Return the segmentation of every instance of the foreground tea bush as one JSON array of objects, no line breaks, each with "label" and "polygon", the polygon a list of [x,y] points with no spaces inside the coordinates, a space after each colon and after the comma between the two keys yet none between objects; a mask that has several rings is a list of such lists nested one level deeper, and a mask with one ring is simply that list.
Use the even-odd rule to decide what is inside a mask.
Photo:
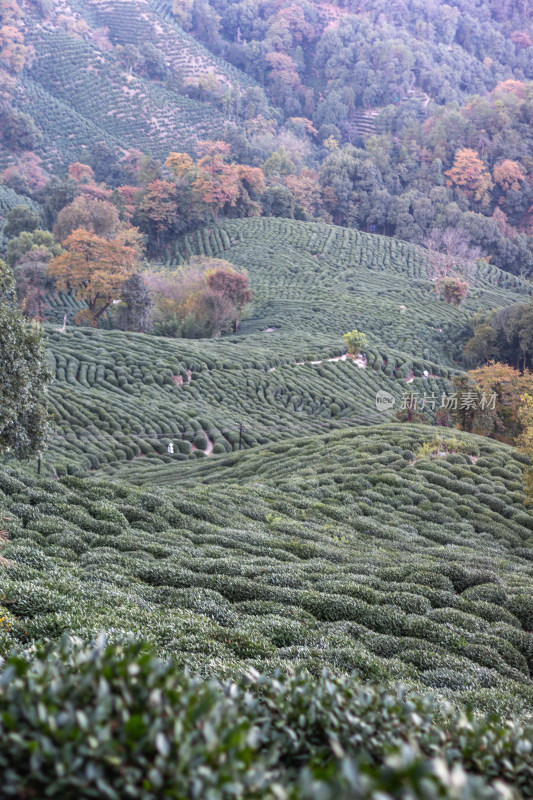
[{"label": "foreground tea bush", "polygon": [[0,762],[3,797],[44,797],[79,800],[99,797],[118,798],[250,798],[305,800],[392,797],[406,799],[414,797],[500,800],[533,794],[532,728],[473,718],[435,705],[431,697],[360,686],[350,679],[335,679],[325,673],[315,680],[305,675],[264,677],[252,670],[233,681],[203,681],[181,671],[170,661],[161,661],[140,643],[111,647],[101,636],[97,644],[89,647],[65,637],[59,646],[9,657],[0,671]]}]

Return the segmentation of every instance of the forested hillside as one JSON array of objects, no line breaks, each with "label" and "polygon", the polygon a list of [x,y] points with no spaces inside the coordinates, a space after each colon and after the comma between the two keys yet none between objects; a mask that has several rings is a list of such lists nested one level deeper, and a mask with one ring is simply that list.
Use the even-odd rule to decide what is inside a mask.
[{"label": "forested hillside", "polygon": [[[533,61],[531,13],[527,2],[382,3],[377,0],[331,4],[316,1],[272,3],[268,0],[222,3],[206,1],[107,0],[5,0],[1,19],[0,181],[37,201],[50,176],[64,177],[70,165],[80,162],[91,166],[97,181],[110,191],[135,186],[140,205],[143,192],[162,194],[153,181],[175,175],[165,162],[170,153],[186,154],[196,161],[205,155],[205,141],[225,142],[224,161],[262,170],[263,182],[252,179],[251,203],[244,203],[229,192],[220,208],[193,208],[181,212],[180,233],[225,216],[261,215],[320,220],[393,236],[459,257],[486,258],[507,271],[528,276],[533,268],[531,232],[533,141],[531,136]],[[159,258],[159,238],[151,253]],[[174,224],[167,218],[159,231]]]}]

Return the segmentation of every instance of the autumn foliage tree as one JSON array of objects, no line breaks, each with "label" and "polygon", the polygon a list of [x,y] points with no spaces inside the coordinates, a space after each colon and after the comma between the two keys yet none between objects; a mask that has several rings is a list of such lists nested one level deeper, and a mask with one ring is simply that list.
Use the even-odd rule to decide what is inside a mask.
[{"label": "autumn foliage tree", "polygon": [[54,234],[61,243],[75,230],[81,228],[107,240],[113,237],[119,226],[119,215],[115,206],[108,201],[95,199],[82,196],[78,196],[68,205],[59,212],[54,229]]},{"label": "autumn foliage tree", "polygon": [[459,305],[467,296],[470,284],[455,277],[447,277],[442,279],[438,283],[438,291],[440,296],[448,303],[454,305]]},{"label": "autumn foliage tree", "polygon": [[194,166],[194,161],[189,155],[185,153],[171,152],[165,162],[165,166],[177,180],[181,180]]},{"label": "autumn foliage tree", "polygon": [[212,270],[206,274],[206,283],[209,290],[217,295],[226,302],[230,311],[235,330],[238,330],[239,320],[243,307],[253,301],[252,294],[248,284],[248,279],[246,275],[237,272],[229,267],[225,267]]},{"label": "autumn foliage tree", "polygon": [[493,398],[494,411],[487,429],[478,432],[513,444],[522,436],[523,429],[520,414],[522,399],[525,394],[533,395],[533,373],[528,370],[521,371],[510,366],[495,361],[487,365],[471,371],[469,374],[481,394],[488,398]]},{"label": "autumn foliage tree", "polygon": [[211,208],[216,218],[221,211],[229,207],[234,207],[238,204],[246,206],[244,216],[260,215],[260,206],[255,201],[253,195],[261,193],[264,189],[264,175],[260,169],[238,164],[227,163],[230,153],[230,145],[220,141],[213,142],[208,141],[199,143],[199,150],[203,154],[197,164],[197,174],[192,186],[200,196],[203,202]]},{"label": "autumn foliage tree", "polygon": [[180,217],[179,206],[179,194],[177,185],[171,181],[157,179],[150,182],[140,204],[139,209],[142,216],[155,230],[158,247],[160,245],[164,234],[170,231],[178,222]]},{"label": "autumn foliage tree", "polygon": [[114,299],[118,299],[124,282],[135,272],[138,262],[138,253],[132,244],[125,244],[119,238],[107,240],[81,228],[73,231],[63,242],[66,251],[52,260],[47,271],[56,281],[57,288],[61,291],[74,291],[78,300],[87,302],[87,308],[77,314],[75,318],[76,322],[86,322],[96,327],[101,316],[108,308]]},{"label": "autumn foliage tree", "polygon": [[447,185],[457,187],[468,197],[483,206],[489,203],[489,194],[493,187],[493,183],[490,176],[477,152],[469,148],[462,148],[456,152],[452,168],[446,172],[447,180]]},{"label": "autumn foliage tree", "polygon": [[522,168],[517,162],[510,159],[506,159],[494,167],[493,173],[495,182],[506,192],[510,190],[519,191],[526,177]]}]

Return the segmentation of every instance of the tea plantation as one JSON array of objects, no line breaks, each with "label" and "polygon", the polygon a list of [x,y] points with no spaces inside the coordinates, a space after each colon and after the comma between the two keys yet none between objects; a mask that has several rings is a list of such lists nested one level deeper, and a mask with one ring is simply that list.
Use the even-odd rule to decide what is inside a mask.
[{"label": "tea plantation", "polygon": [[[171,5],[160,1],[136,0],[129,2],[107,3],[103,0],[89,0],[82,2],[72,2],[66,14],[57,12],[44,20],[30,4],[27,10],[26,42],[35,49],[36,59],[21,79],[19,90],[13,97],[11,105],[24,112],[31,108],[31,114],[42,135],[42,142],[36,149],[50,168],[59,169],[84,157],[89,143],[104,142],[119,156],[126,150],[136,148],[164,160],[171,150],[189,151],[193,154],[199,139],[215,139],[222,134],[226,120],[224,114],[212,104],[191,99],[185,95],[183,82],[192,75],[213,74],[221,85],[245,88],[253,82],[234,68],[221,62],[178,26],[170,13]],[[121,64],[114,53],[112,44],[140,44],[151,41],[162,54],[170,84],[133,74]]]},{"label": "tea plantation", "polygon": [[[496,441],[433,426],[392,423],[376,406],[376,391],[389,391],[398,407],[406,391],[441,398],[458,368],[455,358],[474,312],[526,300],[530,285],[485,264],[469,275],[470,292],[464,304],[454,307],[438,299],[421,250],[403,243],[328,226],[271,219],[229,221],[174,243],[174,266],[197,252],[223,257],[248,271],[255,304],[237,334],[212,340],[167,339],[113,330],[50,325],[45,329],[52,379],[46,394],[57,425],[39,477],[35,465],[3,460],[0,470],[0,797],[182,799],[367,800],[507,800],[533,797],[533,516],[525,504],[523,472],[529,458]],[[356,327],[368,336],[366,359],[347,359],[341,334]],[[80,307],[70,295],[52,297],[57,323]]]},{"label": "tea plantation", "polygon": [[[13,786],[50,787],[51,797],[93,796],[86,786],[108,781],[118,797],[122,780],[134,784],[145,775],[150,797],[173,796],[158,789],[180,779],[194,798],[195,773],[185,763],[210,764],[196,779],[214,784],[213,797],[234,797],[224,784],[230,771],[242,797],[318,797],[316,782],[348,799],[368,768],[369,798],[387,783],[400,782],[393,796],[404,797],[406,779],[418,785],[422,763],[427,781],[444,781],[441,796],[454,796],[444,767],[457,765],[472,797],[493,777],[503,778],[530,797],[533,793],[529,719],[533,697],[532,517],[523,509],[522,458],[507,446],[461,433],[438,444],[440,457],[421,457],[420,446],[435,435],[428,426],[390,425],[335,432],[180,466],[172,490],[73,477],[56,480],[32,477],[18,467],[3,468],[0,479],[0,511],[6,535],[0,578],[2,654],[68,633],[87,641],[105,630],[111,649],[103,641],[95,652],[67,642],[58,650],[8,659],[0,683],[2,742],[0,755]],[[261,788],[246,784],[244,773],[271,764]],[[260,728],[255,735],[225,738],[230,725]],[[477,721],[455,716],[454,707],[470,707],[482,716]],[[358,682],[405,687],[384,692],[358,688]],[[155,661],[145,648],[173,658],[174,667]],[[60,770],[73,748],[77,758],[70,769]],[[198,720],[209,729],[197,738]],[[270,782],[286,786],[278,795]],[[338,678],[321,678],[324,668]],[[178,669],[186,665],[196,679]]]},{"label": "tea plantation", "polygon": [[[376,410],[376,392],[389,391],[398,407],[407,391],[442,399],[458,366],[453,361],[466,335],[468,319],[479,309],[505,306],[528,299],[531,285],[489,265],[481,266],[470,279],[471,289],[465,304],[455,307],[440,300],[427,274],[426,251],[399,241],[320,224],[273,219],[232,220],[179,241],[174,248],[180,260],[194,254],[222,256],[248,272],[254,299],[250,317],[242,322],[238,334],[216,340],[172,340],[115,331],[68,327],[65,335],[52,327],[48,330],[49,363],[55,378],[47,393],[58,426],[45,465],[49,475],[101,469],[143,482],[153,471],[146,469],[153,459],[161,466],[238,449],[241,423],[245,428],[240,445],[245,448],[327,430],[388,421],[391,413]],[[345,352],[342,334],[355,327],[366,332],[369,341],[365,364],[340,359]],[[58,324],[66,312],[70,320],[79,307],[73,297],[50,297]],[[167,452],[172,441],[174,454]]]}]

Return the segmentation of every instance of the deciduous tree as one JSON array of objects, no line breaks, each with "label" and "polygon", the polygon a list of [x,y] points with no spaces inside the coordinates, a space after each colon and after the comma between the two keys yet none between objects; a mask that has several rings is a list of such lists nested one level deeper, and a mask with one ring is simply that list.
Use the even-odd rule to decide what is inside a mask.
[{"label": "deciduous tree", "polygon": [[491,178],[477,152],[469,148],[462,148],[456,152],[452,168],[446,172],[448,186],[455,186],[471,199],[483,206],[489,204],[489,194],[493,186]]},{"label": "deciduous tree", "polygon": [[116,207],[108,201],[94,199],[83,196],[78,196],[68,205],[59,212],[54,229],[54,234],[61,243],[76,229],[82,228],[95,234],[99,237],[110,239],[116,234],[119,224],[119,216]]},{"label": "deciduous tree", "polygon": [[87,308],[76,315],[76,322],[86,322],[96,327],[99,319],[115,299],[119,299],[122,286],[137,268],[137,254],[134,247],[122,244],[119,240],[107,240],[81,228],[72,232],[63,243],[66,251],[51,262],[48,269],[49,274],[55,279],[59,290],[75,292],[77,299],[87,302]]}]

